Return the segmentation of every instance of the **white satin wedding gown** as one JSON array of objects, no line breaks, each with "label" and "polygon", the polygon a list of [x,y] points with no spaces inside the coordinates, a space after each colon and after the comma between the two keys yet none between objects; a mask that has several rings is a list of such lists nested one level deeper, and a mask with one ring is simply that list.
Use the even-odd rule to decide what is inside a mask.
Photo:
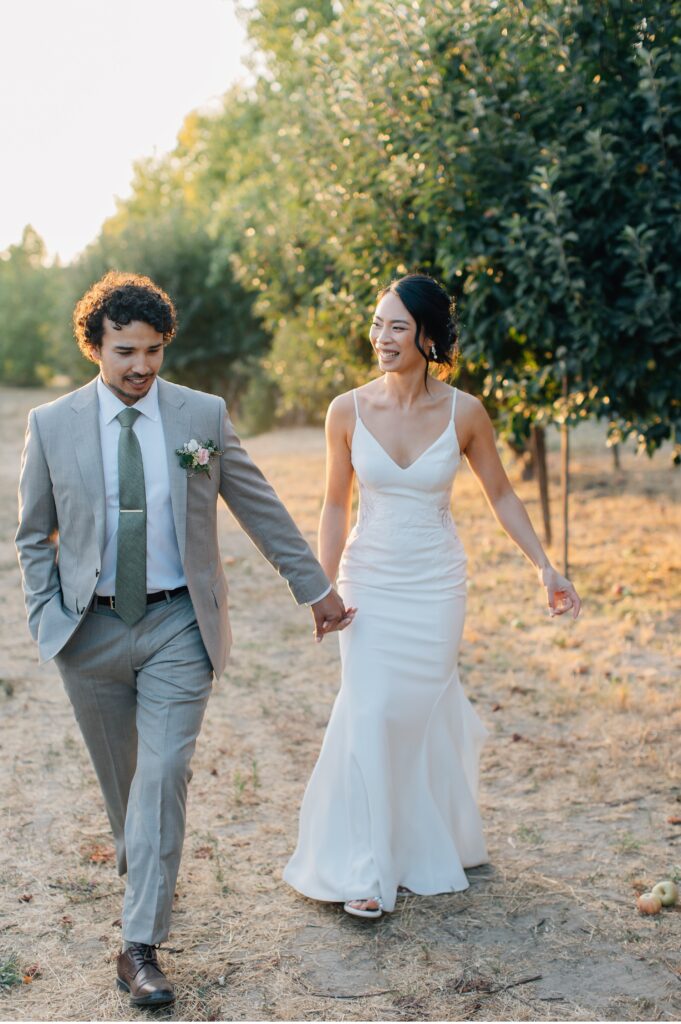
[{"label": "white satin wedding gown", "polygon": [[316,900],[335,901],[380,897],[386,912],[394,909],[398,885],[424,895],[464,890],[469,885],[463,868],[485,863],[487,856],[477,804],[478,760],[486,731],[463,692],[456,665],[464,620],[466,593],[466,557],[450,513],[451,489],[461,458],[454,422],[457,391],[453,390],[451,418],[442,434],[406,468],[399,467],[364,425],[355,393],[356,420],[350,451],[360,490],[358,518],[345,547],[339,571],[339,590],[346,605],[359,608],[353,624],[339,635],[343,677],[318,759],[303,799],[297,847],[284,872],[284,879],[299,892]]}]

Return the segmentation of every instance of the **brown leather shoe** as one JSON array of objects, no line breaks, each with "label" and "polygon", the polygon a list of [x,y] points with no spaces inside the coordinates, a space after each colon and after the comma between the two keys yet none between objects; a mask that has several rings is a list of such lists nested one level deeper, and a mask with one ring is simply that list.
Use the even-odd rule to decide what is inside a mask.
[{"label": "brown leather shoe", "polygon": [[130,992],[132,1005],[159,1007],[175,1001],[174,989],[159,967],[156,950],[154,946],[139,943],[135,943],[119,954],[117,962],[117,984],[123,989]]}]

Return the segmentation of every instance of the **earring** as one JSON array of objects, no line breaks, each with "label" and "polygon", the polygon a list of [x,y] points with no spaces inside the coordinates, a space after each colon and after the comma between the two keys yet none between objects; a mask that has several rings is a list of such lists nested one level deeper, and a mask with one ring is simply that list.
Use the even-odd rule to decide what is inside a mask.
[{"label": "earring", "polygon": [[435,345],[434,344],[431,348],[431,354],[430,352],[431,358],[434,361],[438,360],[437,359],[437,353]]}]

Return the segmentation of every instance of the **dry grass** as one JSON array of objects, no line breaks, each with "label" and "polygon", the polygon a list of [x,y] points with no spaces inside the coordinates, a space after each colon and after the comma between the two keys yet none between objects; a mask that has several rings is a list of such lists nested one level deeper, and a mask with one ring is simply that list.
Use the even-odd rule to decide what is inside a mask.
[{"label": "dry grass", "polygon": [[[681,909],[641,918],[633,906],[634,892],[664,876],[681,877],[681,828],[666,819],[681,816],[678,668],[679,602],[679,479],[663,456],[650,463],[624,452],[622,474],[614,474],[599,431],[588,427],[575,437],[574,575],[585,600],[583,620],[547,622],[532,573],[494,523],[469,473],[463,470],[455,490],[455,515],[470,556],[471,592],[461,668],[465,686],[491,732],[483,760],[481,796],[492,863],[471,873],[471,888],[463,894],[401,900],[395,913],[371,925],[299,897],[280,882],[281,869],[294,844],[297,808],[321,739],[338,679],[337,644],[313,645],[310,622],[225,512],[221,524],[236,641],[232,666],[216,686],[194,762],[186,843],[166,961],[179,990],[178,1004],[165,1019],[360,1020],[672,1020],[681,1017]],[[1,402],[0,608],[2,612],[0,692],[1,737],[0,970],[27,980],[0,990],[0,1017],[15,1020],[143,1019],[112,986],[122,887],[107,856],[108,834],[96,784],[54,666],[39,668],[26,629],[13,547],[14,491],[25,411],[45,394],[3,391]],[[324,441],[316,429],[257,437],[249,446],[305,530],[312,536],[320,503]],[[537,520],[534,484],[517,485]]]}]

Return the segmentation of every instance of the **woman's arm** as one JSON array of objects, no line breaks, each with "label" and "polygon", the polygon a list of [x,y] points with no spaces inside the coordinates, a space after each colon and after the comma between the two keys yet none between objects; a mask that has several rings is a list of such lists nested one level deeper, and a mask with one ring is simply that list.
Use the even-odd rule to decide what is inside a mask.
[{"label": "woman's arm", "polygon": [[499,523],[535,567],[546,590],[550,614],[562,614],[572,608],[574,618],[579,614],[581,602],[572,584],[553,568],[532,525],[524,505],[515,493],[509,481],[498,454],[493,427],[488,415],[479,400],[469,395],[465,395],[465,422],[462,448],[472,468]]},{"label": "woman's arm", "polygon": [[327,449],[325,497],[319,524],[318,549],[319,560],[328,578],[335,582],[341,557],[350,528],[354,471],[352,466],[349,442],[354,423],[354,405],[351,394],[344,394],[333,400],[329,407],[326,420],[326,441]]}]

